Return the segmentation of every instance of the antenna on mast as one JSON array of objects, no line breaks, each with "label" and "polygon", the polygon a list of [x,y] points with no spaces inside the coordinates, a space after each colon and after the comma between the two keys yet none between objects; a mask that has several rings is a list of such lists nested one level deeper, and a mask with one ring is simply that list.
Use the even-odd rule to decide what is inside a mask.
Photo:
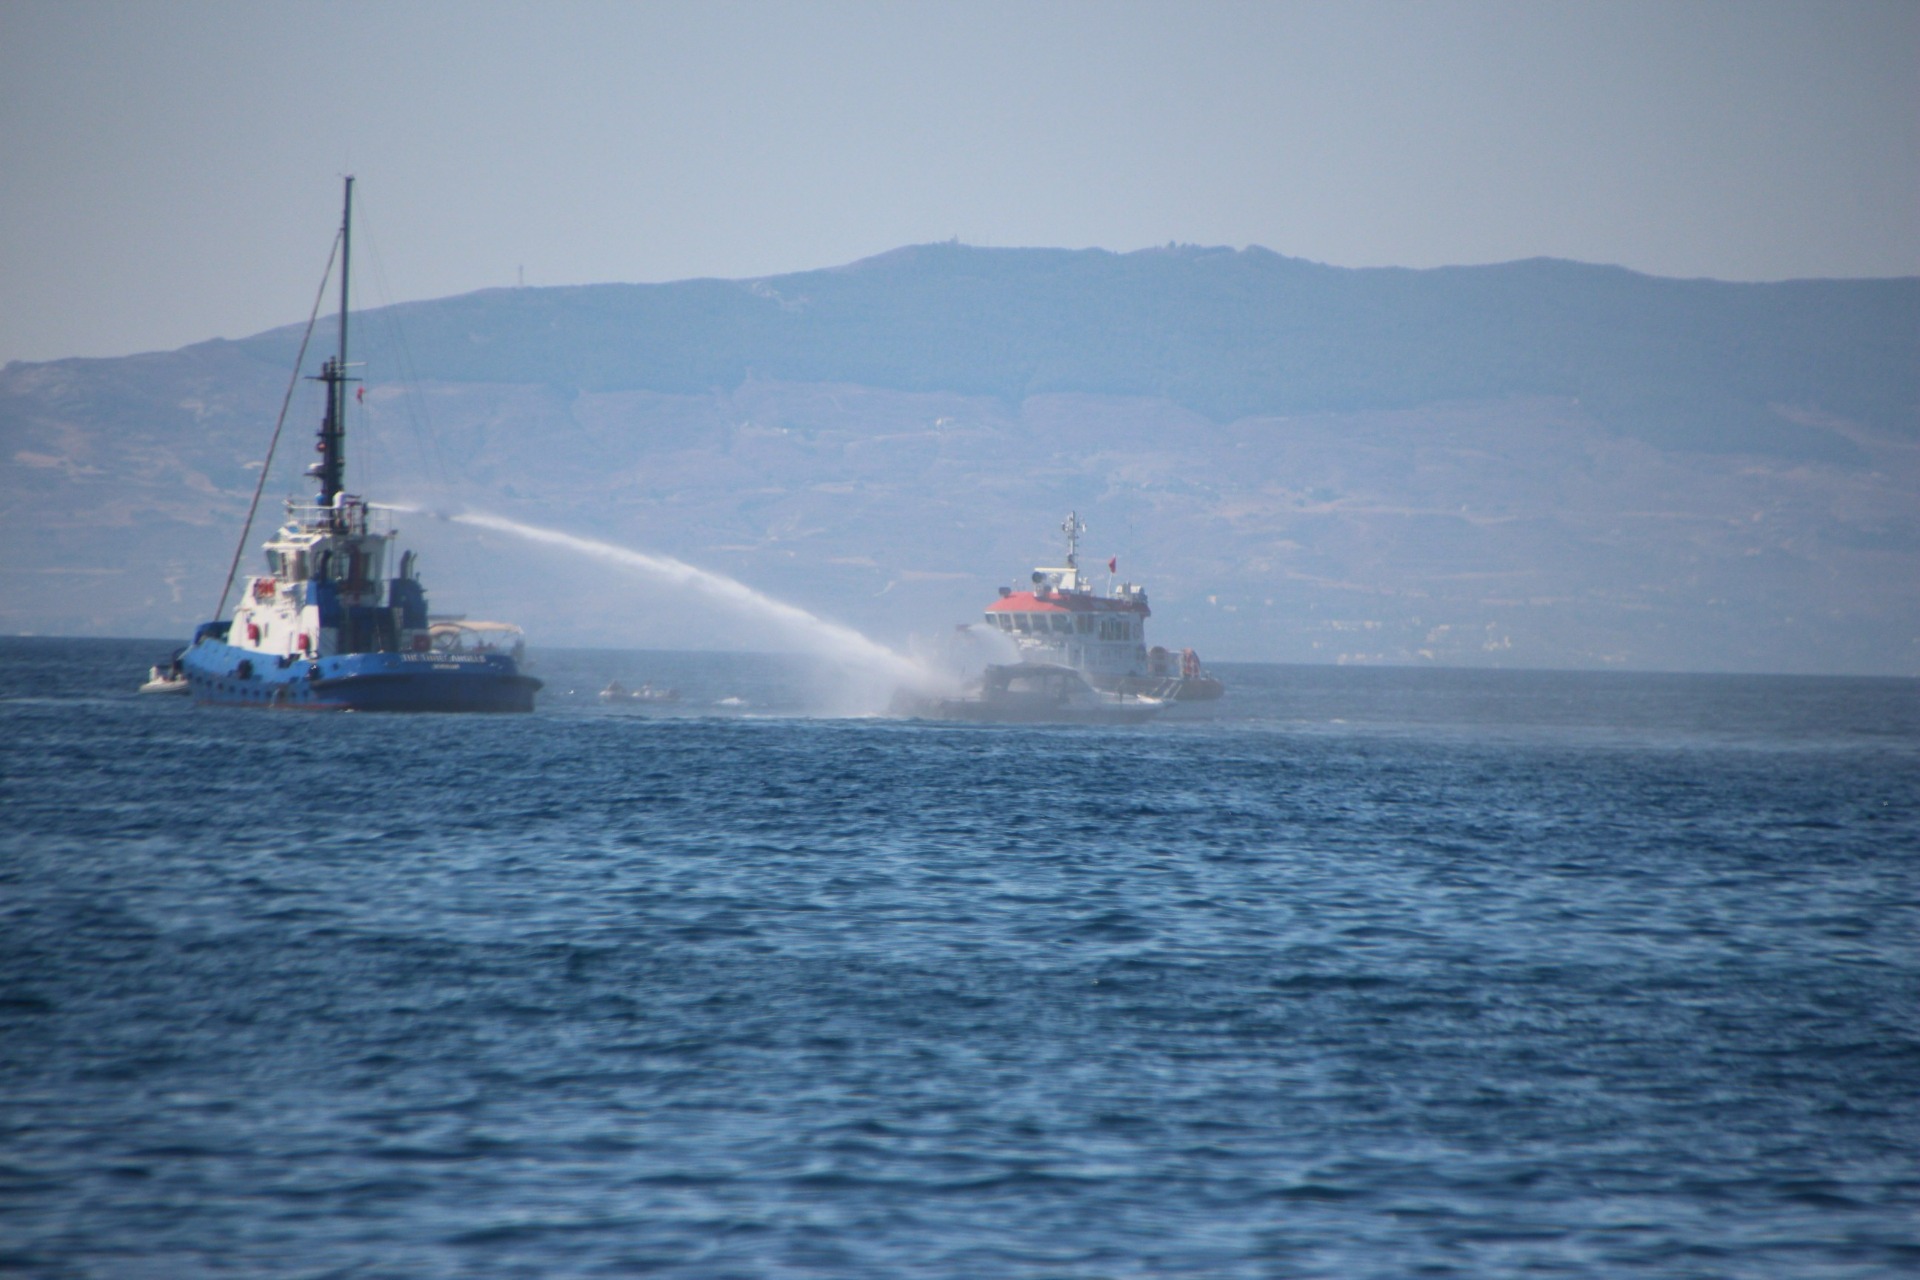
[{"label": "antenna on mast", "polygon": [[1077,569],[1077,547],[1079,536],[1086,531],[1086,526],[1079,519],[1076,511],[1071,511],[1060,529],[1067,534],[1068,551],[1066,564],[1070,568]]},{"label": "antenna on mast", "polygon": [[320,429],[318,450],[321,456],[316,472],[320,482],[319,505],[328,511],[329,525],[337,530],[340,524],[336,501],[344,486],[345,385],[348,380],[347,371],[351,202],[354,178],[350,175],[344,178],[343,214],[340,236],[340,258],[341,262],[338,354],[325,362],[317,379],[327,386],[326,412]]}]

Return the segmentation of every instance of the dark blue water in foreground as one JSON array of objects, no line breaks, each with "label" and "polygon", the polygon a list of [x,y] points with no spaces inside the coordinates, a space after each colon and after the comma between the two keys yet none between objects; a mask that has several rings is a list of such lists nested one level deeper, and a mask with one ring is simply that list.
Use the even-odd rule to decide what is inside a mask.
[{"label": "dark blue water in foreground", "polygon": [[[542,711],[512,720],[219,711],[131,693],[161,643],[0,641],[0,1268],[34,1275],[980,1277],[1887,1276],[1920,1270],[1920,695],[1914,682],[1239,667],[1219,721],[1108,732],[802,719],[806,683],[791,663],[688,655],[547,654]],[[606,710],[590,695],[610,677],[676,683],[687,697],[673,717]]]}]

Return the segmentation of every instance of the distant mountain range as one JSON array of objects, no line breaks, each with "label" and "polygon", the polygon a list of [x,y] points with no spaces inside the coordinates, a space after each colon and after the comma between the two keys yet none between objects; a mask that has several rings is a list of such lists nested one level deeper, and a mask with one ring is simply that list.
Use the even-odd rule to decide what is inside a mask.
[{"label": "distant mountain range", "polygon": [[[827,270],[756,280],[498,290],[371,311],[355,322],[367,393],[348,456],[369,493],[481,509],[685,557],[893,639],[975,617],[993,587],[1057,557],[1054,529],[1070,506],[1088,519],[1092,547],[1150,586],[1157,639],[1258,659],[1920,673],[1920,279],[1722,284],[1546,260],[1425,271],[1328,268],[1266,252],[1176,247],[1127,254],[926,245]],[[0,523],[10,555],[0,579],[0,631],[182,635],[213,606],[300,337],[289,328],[155,355],[10,365],[0,372]],[[707,608],[429,521],[414,523],[429,551],[435,606],[511,614],[547,643],[780,645]],[[298,492],[317,407],[300,400],[270,494]]]}]

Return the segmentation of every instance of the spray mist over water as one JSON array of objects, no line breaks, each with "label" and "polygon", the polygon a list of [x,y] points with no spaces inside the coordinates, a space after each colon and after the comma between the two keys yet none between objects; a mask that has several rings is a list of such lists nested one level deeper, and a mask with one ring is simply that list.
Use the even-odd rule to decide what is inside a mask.
[{"label": "spray mist over water", "polygon": [[487,514],[470,512],[445,517],[453,522],[512,535],[531,542],[562,548],[642,575],[668,586],[692,590],[725,609],[770,623],[784,641],[811,654],[875,676],[892,687],[926,691],[936,690],[950,682],[927,665],[901,654],[846,626],[828,621],[805,610],[772,597],[724,575],[697,568],[682,561]]}]

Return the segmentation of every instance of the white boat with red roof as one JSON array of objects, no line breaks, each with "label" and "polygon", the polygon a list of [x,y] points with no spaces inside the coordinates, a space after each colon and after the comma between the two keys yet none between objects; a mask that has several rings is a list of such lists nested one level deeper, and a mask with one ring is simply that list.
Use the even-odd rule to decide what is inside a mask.
[{"label": "white boat with red roof", "polygon": [[1118,561],[1108,560],[1109,586],[1103,594],[1079,565],[1079,540],[1087,528],[1072,511],[1061,527],[1068,541],[1065,565],[1035,567],[1027,590],[1004,587],[985,611],[985,624],[1013,641],[1022,663],[1054,665],[1079,672],[1092,687],[1102,692],[1155,699],[1170,705],[1197,706],[1219,700],[1225,686],[1205,670],[1193,648],[1173,651],[1146,643],[1145,626],[1151,612],[1145,588],[1130,582],[1112,580]]}]

